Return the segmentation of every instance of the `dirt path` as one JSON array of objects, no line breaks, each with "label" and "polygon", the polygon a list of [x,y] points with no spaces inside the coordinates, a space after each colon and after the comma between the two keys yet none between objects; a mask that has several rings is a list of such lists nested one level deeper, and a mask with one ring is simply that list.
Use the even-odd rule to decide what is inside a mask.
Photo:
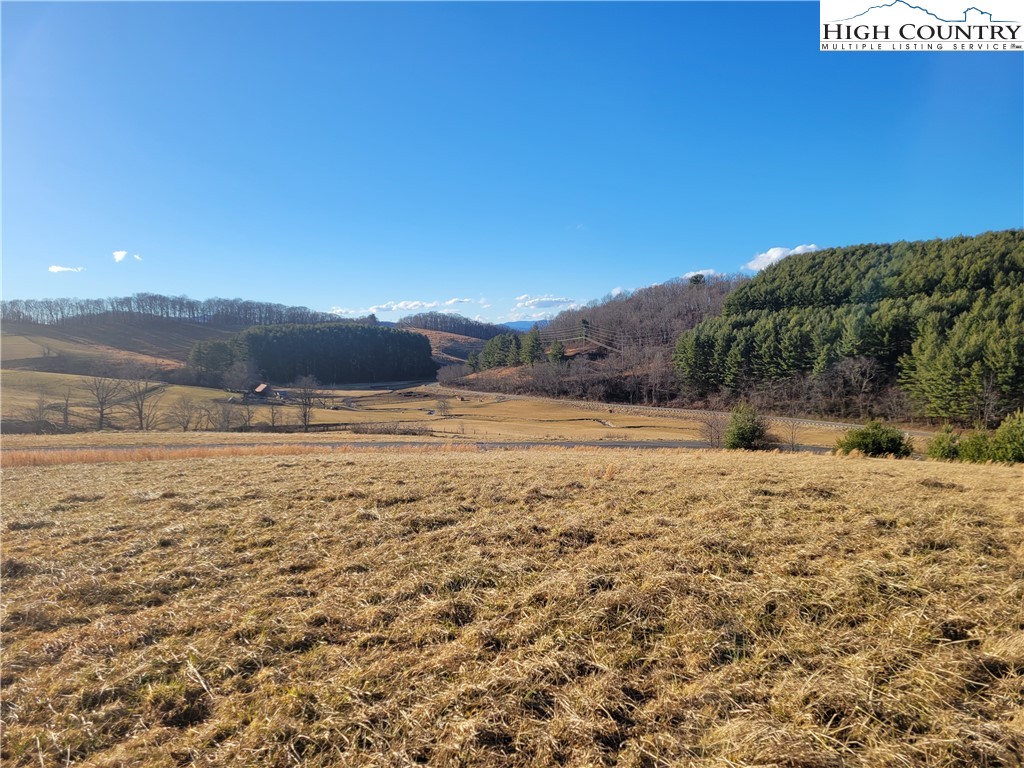
[{"label": "dirt path", "polygon": [[[731,413],[706,410],[653,406],[646,406],[608,403],[552,398],[538,396],[498,393],[447,387],[434,383],[426,386],[439,392],[455,395],[491,396],[507,399],[539,401],[571,406],[587,410],[597,410],[605,412],[649,415],[667,418],[699,418],[713,416],[729,417]],[[785,417],[767,416],[767,420],[770,424],[812,427],[837,431],[846,431],[862,426],[861,424]],[[904,430],[907,435],[927,438],[934,436],[934,431]]]}]

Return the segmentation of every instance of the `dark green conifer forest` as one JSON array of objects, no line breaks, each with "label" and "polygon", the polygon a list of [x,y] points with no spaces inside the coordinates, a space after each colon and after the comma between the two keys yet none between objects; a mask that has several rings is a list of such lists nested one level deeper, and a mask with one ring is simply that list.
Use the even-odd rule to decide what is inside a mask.
[{"label": "dark green conifer forest", "polygon": [[278,382],[291,382],[302,376],[312,376],[323,383],[343,383],[406,380],[432,378],[437,368],[432,360],[429,341],[424,335],[376,325],[313,324],[261,326],[250,328],[237,335],[232,343],[237,359],[249,358],[268,380]]},{"label": "dark green conifer forest", "polygon": [[869,402],[889,387],[905,393],[915,414],[931,418],[994,425],[1005,414],[1024,405],[1024,229],[948,239],[840,248],[792,256],[770,267],[731,293],[720,316],[707,319],[678,338],[673,359],[684,398],[743,391],[776,383],[841,376],[845,393]]}]

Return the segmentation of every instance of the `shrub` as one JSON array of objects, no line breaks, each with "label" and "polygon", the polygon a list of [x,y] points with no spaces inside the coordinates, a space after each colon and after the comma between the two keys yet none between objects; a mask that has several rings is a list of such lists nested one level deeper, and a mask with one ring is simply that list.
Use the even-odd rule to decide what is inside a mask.
[{"label": "shrub", "polygon": [[962,438],[961,439],[958,446],[958,455],[961,460],[972,462],[981,463],[988,461],[991,457],[990,437],[988,432],[984,430],[977,430]]},{"label": "shrub", "polygon": [[858,450],[866,456],[879,456],[892,455],[899,458],[909,456],[912,452],[912,446],[900,429],[883,424],[878,421],[870,421],[862,428],[851,430],[844,436],[837,441],[836,450],[842,453],[849,453],[854,450]]},{"label": "shrub", "polygon": [[959,436],[955,433],[950,425],[946,424],[941,431],[928,443],[927,454],[930,458],[948,460],[956,460],[959,456]]},{"label": "shrub", "polygon": [[992,436],[990,444],[990,454],[992,459],[996,461],[1019,463],[1024,461],[1024,410],[1020,410],[1006,417]]},{"label": "shrub", "polygon": [[729,424],[726,431],[724,444],[727,449],[762,450],[768,448],[767,431],[767,422],[752,407],[743,405],[733,411]]}]

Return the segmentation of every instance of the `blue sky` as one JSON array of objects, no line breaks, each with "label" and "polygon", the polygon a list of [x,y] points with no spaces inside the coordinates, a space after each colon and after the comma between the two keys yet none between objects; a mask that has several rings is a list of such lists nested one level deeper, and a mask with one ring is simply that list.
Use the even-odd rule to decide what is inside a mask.
[{"label": "blue sky", "polygon": [[139,292],[244,298],[398,318],[415,310],[438,309],[498,321],[548,316],[560,308],[700,270],[735,272],[798,248],[939,237],[1024,226],[1024,56],[1016,53],[822,53],[817,50],[817,2],[542,3],[4,3],[2,7],[3,298],[99,297]]}]

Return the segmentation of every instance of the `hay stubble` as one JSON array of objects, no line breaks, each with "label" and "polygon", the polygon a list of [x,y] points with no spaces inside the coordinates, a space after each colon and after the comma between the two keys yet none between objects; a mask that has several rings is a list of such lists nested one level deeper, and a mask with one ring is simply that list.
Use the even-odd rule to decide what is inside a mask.
[{"label": "hay stubble", "polygon": [[1010,766],[1024,760],[1024,559],[1020,469],[805,456],[535,449],[497,453],[369,452],[4,469],[4,762],[13,765],[182,765],[551,765]]}]

